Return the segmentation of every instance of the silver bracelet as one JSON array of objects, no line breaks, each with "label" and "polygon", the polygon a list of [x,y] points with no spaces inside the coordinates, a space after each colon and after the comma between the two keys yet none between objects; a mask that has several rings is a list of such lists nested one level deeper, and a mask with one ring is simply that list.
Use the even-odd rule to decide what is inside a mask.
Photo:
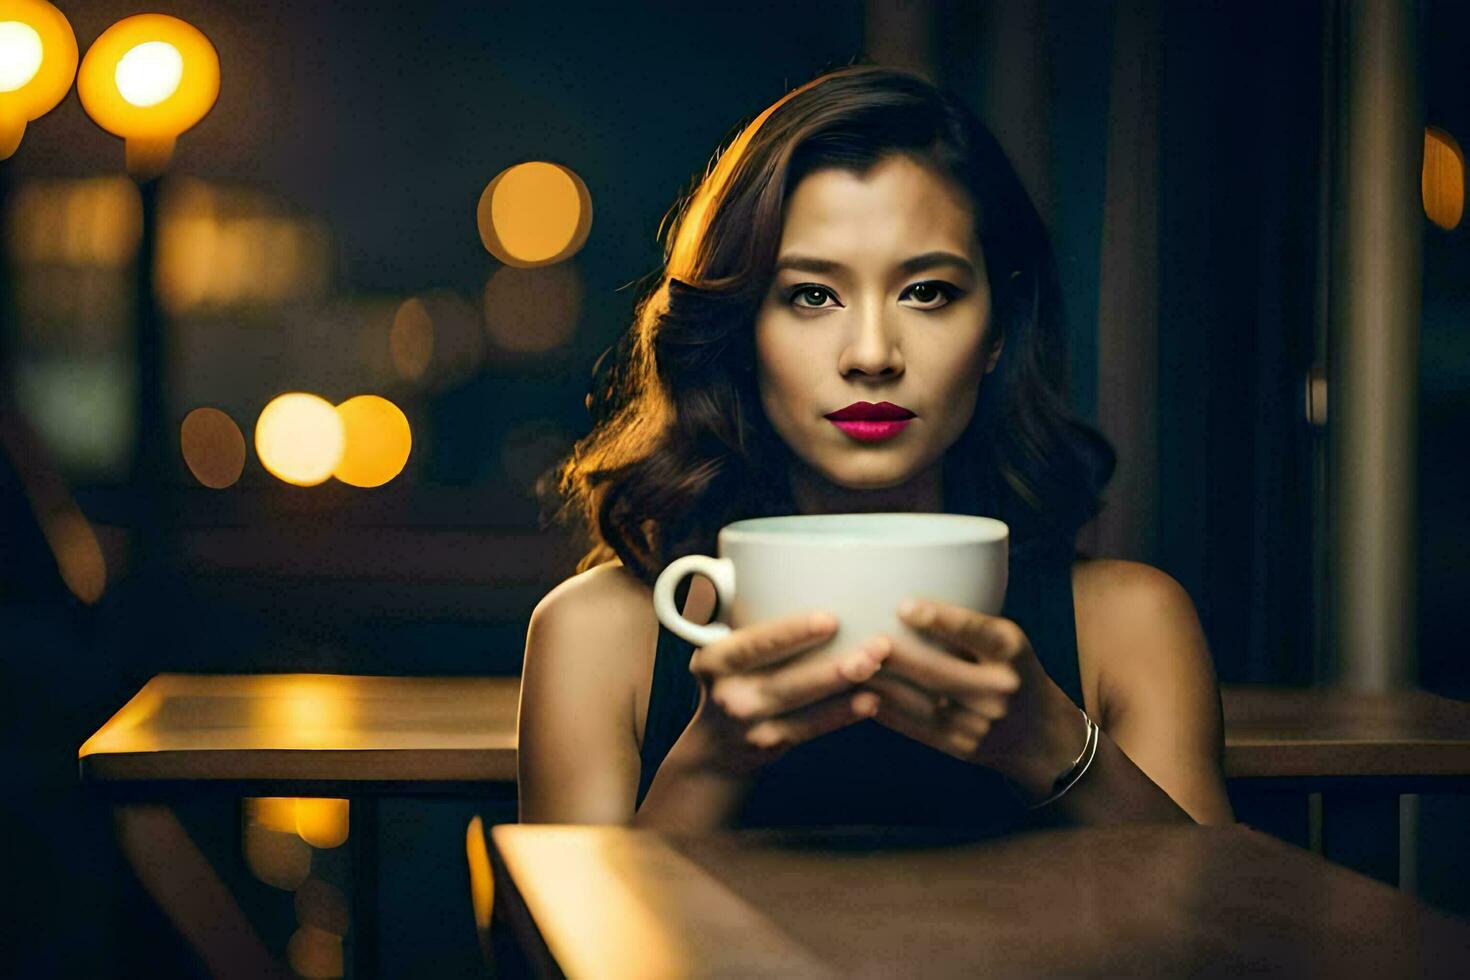
[{"label": "silver bracelet", "polygon": [[1087,727],[1085,741],[1082,751],[1067,772],[1060,776],[1053,785],[1053,792],[1049,797],[1039,803],[1025,804],[1028,810],[1040,809],[1056,801],[1068,792],[1081,778],[1090,766],[1096,753],[1101,730],[1083,709],[1082,713]]}]

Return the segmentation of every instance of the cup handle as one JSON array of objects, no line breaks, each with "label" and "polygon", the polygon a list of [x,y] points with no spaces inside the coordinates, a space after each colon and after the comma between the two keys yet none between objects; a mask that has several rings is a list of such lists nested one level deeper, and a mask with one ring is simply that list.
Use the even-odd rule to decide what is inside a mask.
[{"label": "cup handle", "polygon": [[733,562],[727,558],[714,558],[703,555],[687,555],[674,560],[663,570],[655,581],[653,599],[656,614],[660,622],[676,635],[698,646],[707,646],[729,635],[731,627],[717,621],[704,626],[687,620],[675,607],[674,594],[676,586],[688,575],[697,573],[707,576],[715,586],[720,609],[729,609],[735,597],[735,576]]}]

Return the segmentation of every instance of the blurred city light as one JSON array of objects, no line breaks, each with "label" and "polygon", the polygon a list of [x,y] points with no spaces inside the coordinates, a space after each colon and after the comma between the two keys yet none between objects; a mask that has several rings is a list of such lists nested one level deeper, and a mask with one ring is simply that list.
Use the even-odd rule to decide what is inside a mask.
[{"label": "blurred city light", "polygon": [[1457,227],[1463,217],[1465,190],[1465,166],[1464,155],[1458,143],[1450,133],[1441,128],[1426,127],[1423,163],[1421,177],[1421,190],[1425,212],[1430,221],[1448,232]]},{"label": "blurred city light", "polygon": [[131,16],[110,26],[88,49],[77,75],[78,95],[86,112],[101,128],[124,139],[129,172],[142,179],[157,176],[167,168],[178,136],[199,122],[211,110],[217,98],[220,81],[219,58],[212,44],[198,29],[184,21],[164,14],[148,13]]},{"label": "blurred city light", "polygon": [[79,358],[59,352],[42,357],[18,359],[14,367],[15,399],[63,471],[80,479],[108,480],[125,476],[136,419],[135,397],[136,373],[129,359],[110,356]]},{"label": "blurred city light", "polygon": [[295,832],[307,843],[317,848],[328,849],[337,847],[346,841],[349,833],[349,801],[345,799],[317,798],[297,798],[295,802]]},{"label": "blurred city light", "polygon": [[73,29],[64,14],[53,5],[42,0],[6,0],[0,7],[0,160],[8,159],[18,149],[28,122],[50,111],[64,98],[77,71],[78,49]]},{"label": "blurred city light", "polygon": [[155,284],[166,310],[175,315],[257,306],[273,306],[292,301],[318,298],[326,292],[331,266],[331,237],[321,221],[277,213],[279,208],[265,195],[239,188],[226,188],[195,180],[171,181],[161,204],[158,265]]},{"label": "blurred city light", "polygon": [[341,417],[330,403],[316,395],[300,392],[279,395],[264,407],[257,420],[254,437],[256,453],[262,464],[270,473],[285,482],[301,486],[313,486],[327,480],[341,462],[345,446],[345,429]]},{"label": "blurred city light", "polygon": [[228,414],[216,408],[200,407],[190,412],[181,424],[180,437],[181,451],[189,470],[202,485],[215,489],[222,489],[234,485],[242,474],[246,456],[245,443],[241,430]]},{"label": "blurred city light", "polygon": [[483,317],[486,330],[495,345],[502,350],[525,354],[546,352],[567,344],[571,339],[581,315],[583,288],[580,272],[570,263],[536,268],[501,267],[490,276],[484,291]]},{"label": "blurred city light", "polygon": [[164,41],[151,41],[138,45],[125,53],[117,63],[115,81],[118,90],[124,100],[136,107],[149,107],[159,104],[176,92],[183,76],[183,59],[177,48]]},{"label": "blurred city light", "polygon": [[581,178],[569,168],[550,162],[532,161],[509,167],[493,178],[482,193],[477,208],[477,224],[484,247],[504,265],[525,268],[553,264],[574,255],[584,244],[590,232],[592,213],[590,194]]},{"label": "blurred city light", "polygon": [[434,348],[433,323],[422,300],[415,297],[404,301],[399,307],[394,317],[388,340],[391,362],[396,373],[405,380],[414,381],[422,378],[430,363]]},{"label": "blurred city light", "polygon": [[447,289],[433,289],[420,294],[419,298],[431,323],[433,340],[429,369],[424,380],[434,389],[450,388],[461,384],[481,369],[484,359],[486,342],[479,312],[457,292]]},{"label": "blurred city light", "polygon": [[336,407],[345,429],[345,447],[342,457],[333,474],[337,479],[356,487],[368,488],[380,486],[390,481],[402,471],[410,455],[412,441],[410,425],[404,413],[392,402],[376,395],[361,395],[349,399]]},{"label": "blurred city light", "polygon": [[51,179],[26,182],[17,189],[7,221],[6,233],[8,252],[23,264],[51,263],[117,269],[129,264],[135,256],[141,232],[141,202],[136,185],[123,176],[76,179]]},{"label": "blurred city light", "polygon": [[33,79],[41,66],[43,55],[43,48],[40,36],[30,25],[15,21],[0,22],[0,93],[12,93]]}]

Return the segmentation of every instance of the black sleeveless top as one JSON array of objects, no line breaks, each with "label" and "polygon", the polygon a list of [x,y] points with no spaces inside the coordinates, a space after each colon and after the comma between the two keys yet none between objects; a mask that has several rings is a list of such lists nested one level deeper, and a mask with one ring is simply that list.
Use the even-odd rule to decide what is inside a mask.
[{"label": "black sleeveless top", "polygon": [[[867,718],[794,747],[759,772],[736,825],[741,826],[826,826],[855,825],[960,827],[983,834],[1000,834],[1026,825],[1027,813],[995,770],[961,761]],[[1015,621],[1025,632],[1048,675],[1080,707],[1083,703],[1077,649],[1071,577],[1072,542],[1058,537],[1039,537],[1012,547],[1006,596],[1001,615]],[[637,805],[641,806],[660,764],[693,717],[699,701],[699,682],[687,669],[694,647],[660,625],[643,743]],[[676,608],[682,610],[692,580],[686,576],[676,591]]]}]

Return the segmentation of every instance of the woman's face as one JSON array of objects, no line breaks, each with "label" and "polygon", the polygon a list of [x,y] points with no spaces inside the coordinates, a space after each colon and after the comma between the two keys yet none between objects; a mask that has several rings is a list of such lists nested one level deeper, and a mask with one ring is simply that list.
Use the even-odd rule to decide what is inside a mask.
[{"label": "woman's face", "polygon": [[[757,382],[763,408],[774,429],[812,475],[848,490],[899,487],[923,473],[936,478],[939,460],[971,421],[982,379],[994,365],[1001,345],[989,351],[990,292],[968,195],[909,157],[893,156],[880,161],[864,178],[835,168],[808,174],[789,197],[775,274],[756,317]],[[863,426],[841,428],[824,416],[858,402],[889,402],[914,414],[895,434],[873,441],[861,439]]]}]

